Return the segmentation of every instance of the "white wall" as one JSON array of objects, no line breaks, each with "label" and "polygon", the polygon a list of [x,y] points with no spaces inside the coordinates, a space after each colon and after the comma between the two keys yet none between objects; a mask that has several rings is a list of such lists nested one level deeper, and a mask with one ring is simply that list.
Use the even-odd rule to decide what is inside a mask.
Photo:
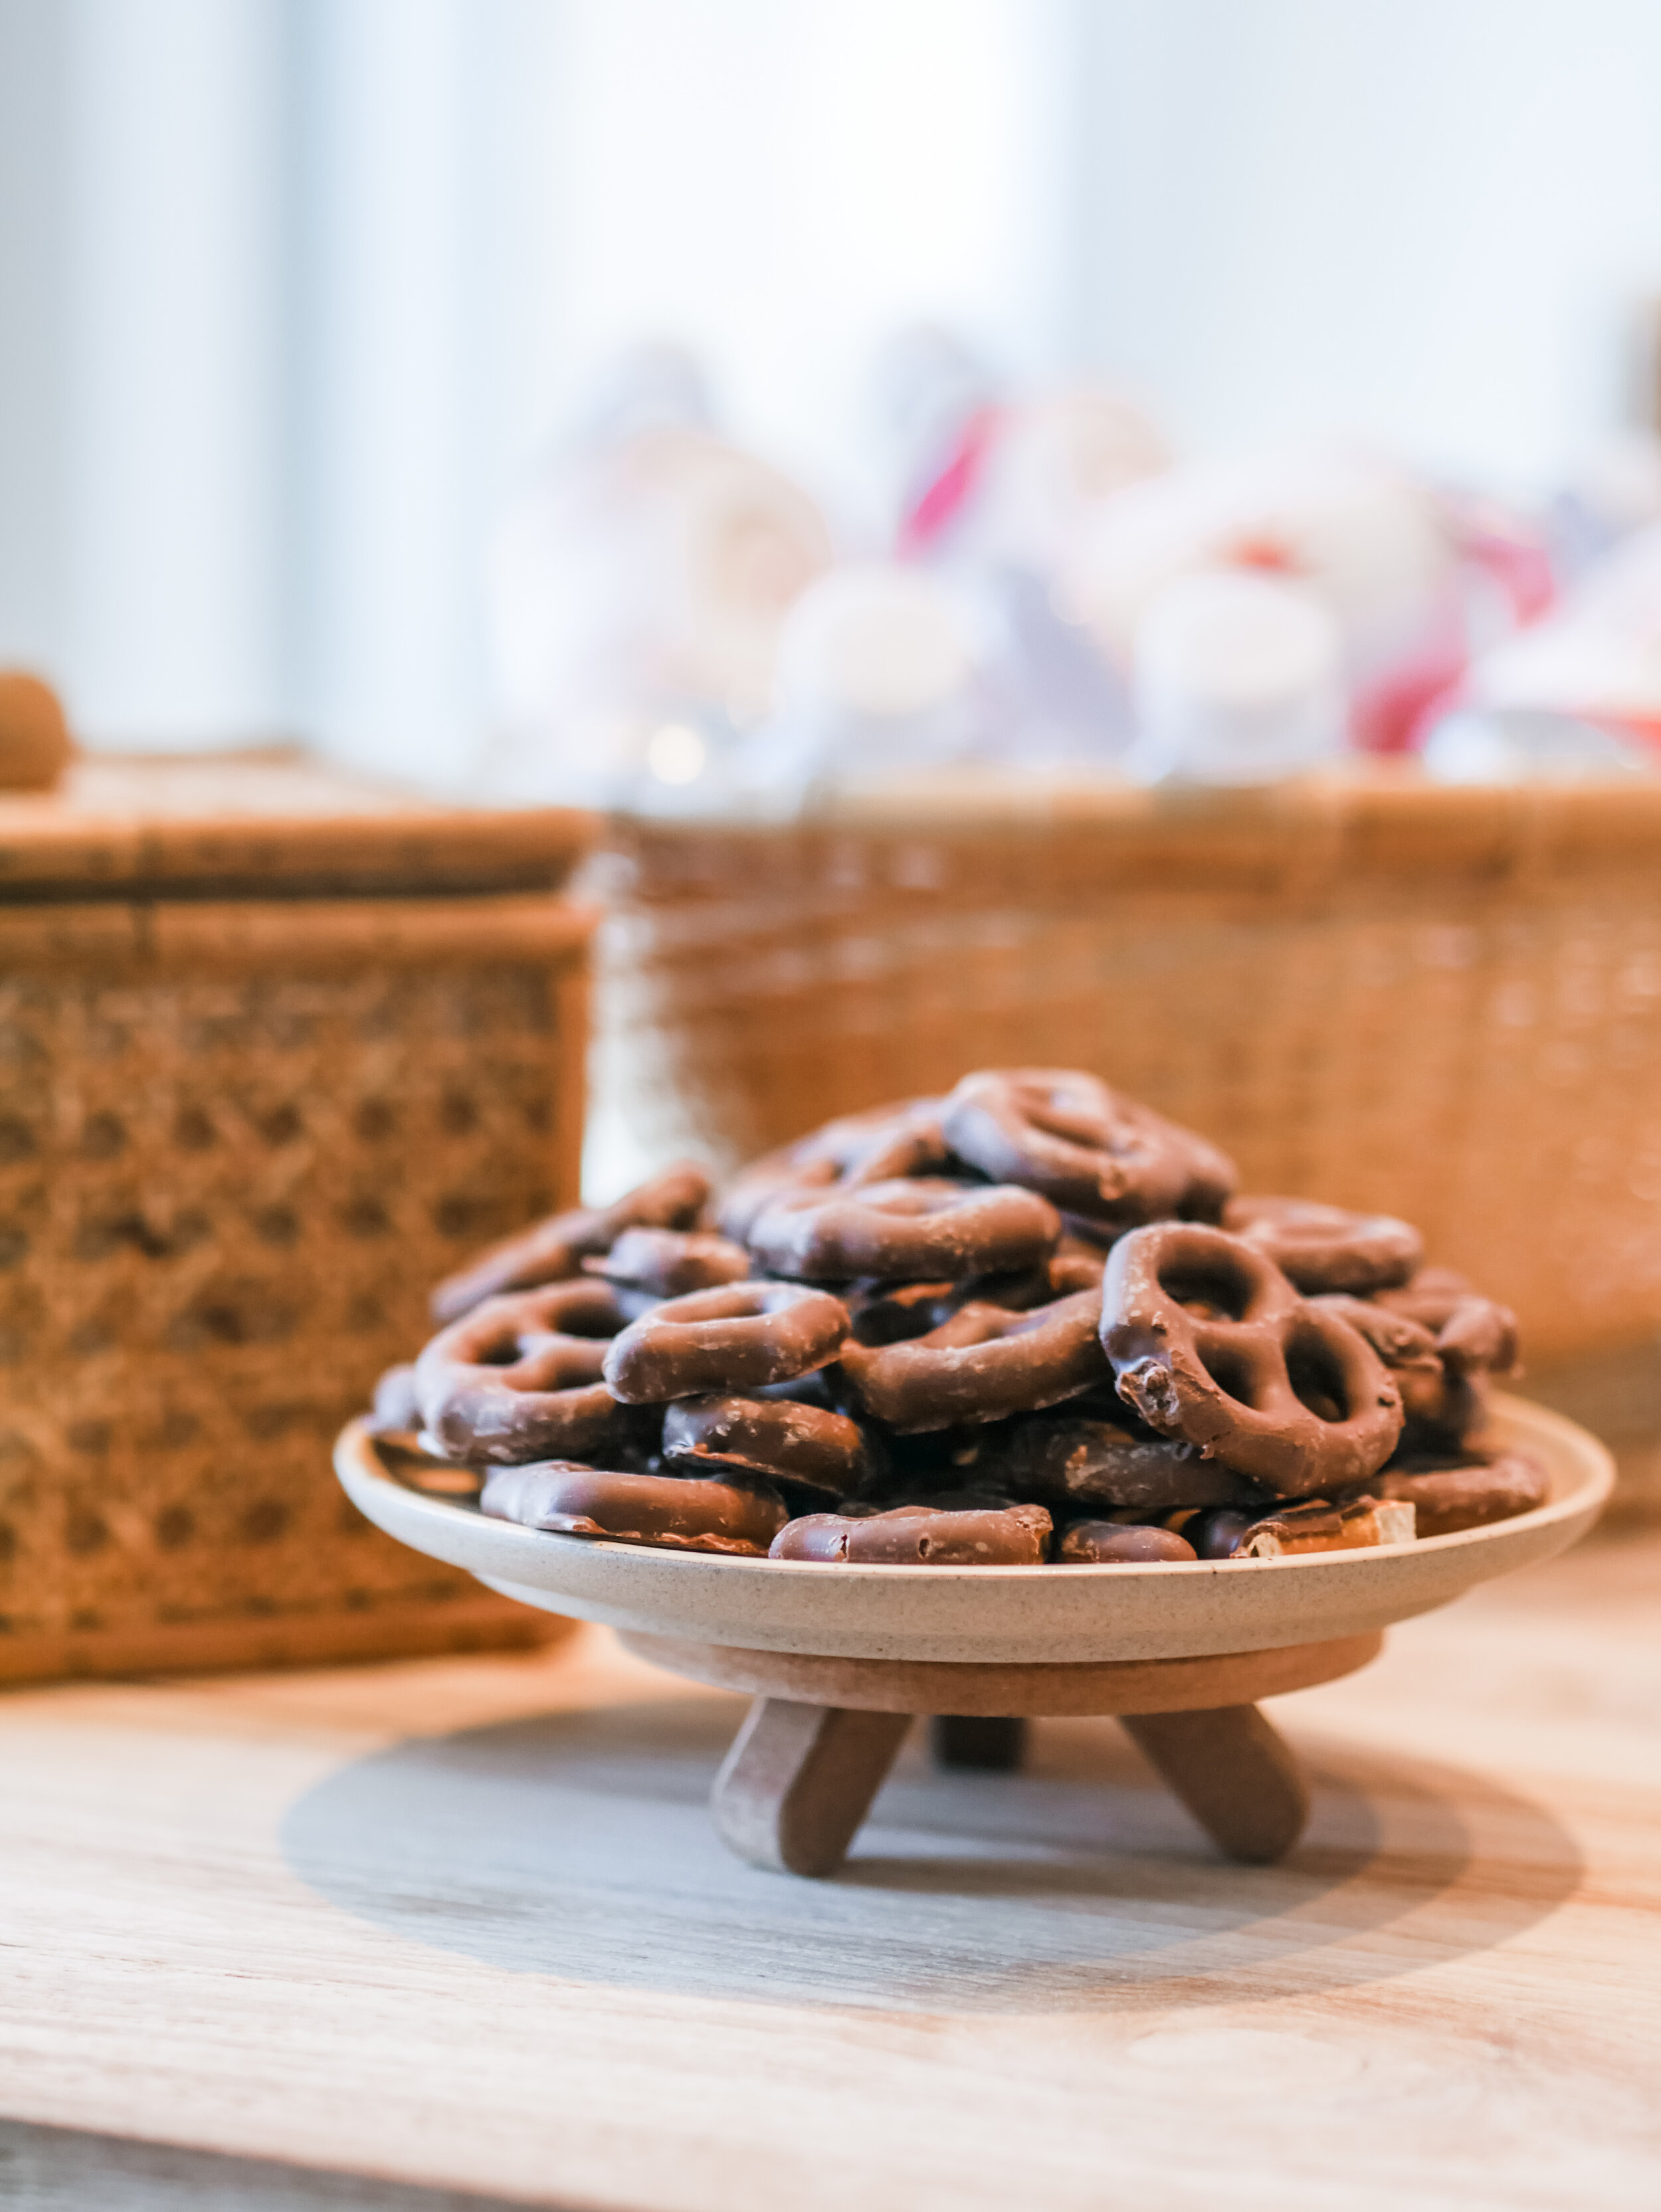
[{"label": "white wall", "polygon": [[355,760],[452,780],[463,774],[487,710],[476,589],[483,537],[500,494],[610,345],[642,334],[681,334],[707,352],[740,427],[786,463],[828,474],[848,453],[859,367],[887,325],[923,313],[955,321],[1024,374],[1089,362],[1137,385],[1186,440],[1225,446],[1341,424],[1369,428],[1440,465],[1536,484],[1619,408],[1622,318],[1661,285],[1661,4],[1640,0],[0,0],[0,651],[58,675],[83,733],[101,743],[214,742],[301,728]]},{"label": "white wall", "polygon": [[1082,343],[1091,357],[1155,392],[1180,434],[1216,446],[1331,426],[1364,427],[1441,465],[1536,487],[1623,405],[1623,345],[1638,302],[1661,295],[1661,7],[1645,0],[1078,0],[1088,56],[1080,71]]},{"label": "white wall", "polygon": [[951,323],[1027,374],[1052,370],[1064,344],[1064,125],[1073,18],[1065,0],[566,0],[559,52],[559,323],[564,392],[608,349],[644,335],[675,335],[706,356],[736,418],[776,455],[809,468],[833,465],[857,430],[863,373],[875,346],[900,322],[923,318]]}]

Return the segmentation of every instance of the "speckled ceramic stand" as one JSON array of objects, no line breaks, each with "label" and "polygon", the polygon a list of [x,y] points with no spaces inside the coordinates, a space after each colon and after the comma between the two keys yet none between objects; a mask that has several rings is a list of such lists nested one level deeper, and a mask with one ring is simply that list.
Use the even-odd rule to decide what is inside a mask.
[{"label": "speckled ceramic stand", "polygon": [[633,1650],[679,1674],[750,1693],[755,1701],[714,1786],[714,1817],[729,1845],[755,1863],[817,1875],[839,1867],[915,1715],[950,1716],[936,1744],[955,1764],[1007,1765],[1017,1753],[1020,1716],[1116,1714],[1195,1817],[1231,1856],[1269,1862],[1291,1848],[1304,1823],[1306,1796],[1293,1756],[1258,1707],[1259,1699],[1350,1673],[1377,1656],[1387,1625],[1445,1603],[1482,1581],[1555,1554],[1584,1534],[1608,1497],[1613,1467],[1601,1443],[1574,1425],[1524,1401],[1498,1398],[1493,1427],[1499,1443],[1529,1452],[1549,1469],[1552,1496],[1541,1509],[1488,1527],[1400,1546],[1240,1564],[964,1568],[849,1567],[724,1558],[548,1534],[487,1518],[470,1502],[423,1494],[394,1478],[361,1422],[343,1431],[336,1455],[340,1480],[360,1509],[392,1535],[524,1602],[617,1627]]}]

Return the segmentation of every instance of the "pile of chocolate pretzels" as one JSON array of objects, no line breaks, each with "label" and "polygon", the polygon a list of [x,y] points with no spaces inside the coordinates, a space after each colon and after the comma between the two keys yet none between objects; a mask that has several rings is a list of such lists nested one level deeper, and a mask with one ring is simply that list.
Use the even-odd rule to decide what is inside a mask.
[{"label": "pile of chocolate pretzels", "polygon": [[403,1480],[425,1489],[476,1492],[484,1513],[562,1535],[826,1565],[975,1565],[1247,1560],[1431,1537],[1512,1516],[1544,1502],[1544,1476],[1525,1458],[1483,1449],[1485,1378],[1515,1368],[1513,1317],[1449,1270],[1424,1266],[1421,1237],[1407,1223],[1292,1198],[1238,1194],[1234,1166],[1208,1142],[1079,1071],[1022,1069],[970,1073],[950,1092],[837,1120],[744,1169],[718,1194],[698,1166],[676,1166],[609,1207],[564,1212],[485,1252],[433,1293],[439,1334],[378,1387],[373,1426]]}]

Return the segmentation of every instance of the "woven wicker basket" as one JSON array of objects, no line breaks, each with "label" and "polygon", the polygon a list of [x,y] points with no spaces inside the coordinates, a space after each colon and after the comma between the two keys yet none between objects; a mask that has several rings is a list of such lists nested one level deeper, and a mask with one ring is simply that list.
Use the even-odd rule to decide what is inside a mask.
[{"label": "woven wicker basket", "polygon": [[606,954],[608,1065],[625,1067],[638,1144],[657,1156],[691,1143],[731,1160],[780,1141],[830,1114],[939,1087],[980,1063],[1088,1066],[1227,1145],[1251,1186],[1398,1212],[1424,1226],[1434,1252],[1517,1305],[1531,1352],[1543,1357],[1645,1339],[1661,1326],[1661,786],[1505,792],[1434,789],[1407,773],[1361,770],[1262,793],[1183,797],[992,780],[905,790],[786,829],[638,823],[618,829],[617,910]]},{"label": "woven wicker basket", "polygon": [[330,1474],[330,1441],[379,1372],[425,1334],[424,1287],[473,1246],[575,1194],[582,1119],[588,910],[554,895],[589,833],[582,816],[464,814],[390,798],[279,758],[82,768],[59,795],[0,803],[0,1678],[432,1650],[536,1638],[544,1622],[387,1540],[343,1503]]}]

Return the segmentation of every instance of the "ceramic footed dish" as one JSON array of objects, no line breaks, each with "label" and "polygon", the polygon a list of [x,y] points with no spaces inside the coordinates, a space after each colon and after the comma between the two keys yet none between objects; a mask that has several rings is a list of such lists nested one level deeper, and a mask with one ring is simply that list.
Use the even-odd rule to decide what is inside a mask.
[{"label": "ceramic footed dish", "polygon": [[340,1436],[335,1462],[343,1486],[367,1518],[412,1548],[470,1571],[489,1588],[535,1607],[643,1634],[770,1652],[857,1659],[1005,1664],[1118,1662],[1264,1650],[1368,1634],[1448,1602],[1479,1583],[1554,1556],[1571,1545],[1596,1521],[1613,1484],[1613,1464],[1604,1447],[1585,1430],[1536,1404],[1496,1394],[1488,1427],[1499,1446],[1525,1452],[1547,1470],[1550,1497],[1537,1509],[1482,1527],[1391,1546],[1244,1561],[984,1567],[854,1566],[725,1557],[546,1533],[484,1516],[470,1500],[426,1495],[397,1478],[397,1455],[355,1420]]}]

